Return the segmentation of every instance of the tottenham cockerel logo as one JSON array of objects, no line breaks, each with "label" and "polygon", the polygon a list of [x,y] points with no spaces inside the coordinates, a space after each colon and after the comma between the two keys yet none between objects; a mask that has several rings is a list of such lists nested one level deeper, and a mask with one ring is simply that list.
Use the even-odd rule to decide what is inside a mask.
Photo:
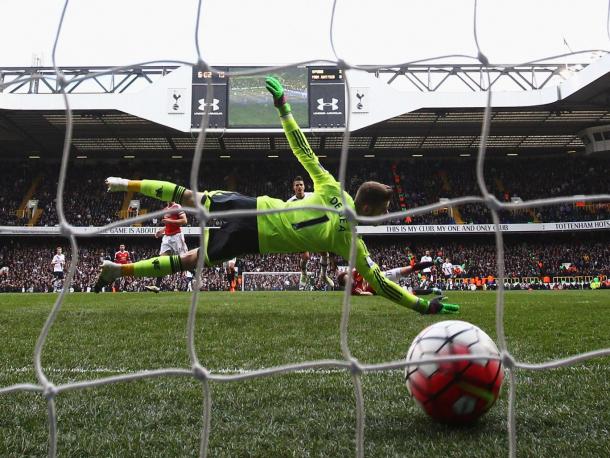
[{"label": "tottenham cockerel logo", "polygon": [[211,107],[212,111],[217,111],[220,109],[219,104],[220,100],[215,98],[214,99],[213,98],[211,103],[207,102],[206,102],[205,98],[203,98],[198,100],[199,104],[199,110],[205,110],[206,107]]},{"label": "tottenham cockerel logo", "polygon": [[320,110],[325,111],[328,109],[332,110],[330,111],[335,111],[339,109],[339,105],[338,104],[339,100],[336,98],[332,98],[331,97],[330,102],[326,102],[324,98],[321,98],[317,99],[318,104],[317,109]]}]

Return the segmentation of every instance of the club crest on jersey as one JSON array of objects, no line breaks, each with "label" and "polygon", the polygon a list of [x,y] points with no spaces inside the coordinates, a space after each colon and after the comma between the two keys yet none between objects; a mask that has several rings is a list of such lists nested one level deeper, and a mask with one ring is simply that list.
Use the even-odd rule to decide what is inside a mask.
[{"label": "club crest on jersey", "polygon": [[160,263],[159,259],[155,259],[152,263],[154,269],[156,270],[160,270]]},{"label": "club crest on jersey", "polygon": [[161,198],[162,196],[163,187],[161,187],[155,190],[155,194],[157,198]]}]

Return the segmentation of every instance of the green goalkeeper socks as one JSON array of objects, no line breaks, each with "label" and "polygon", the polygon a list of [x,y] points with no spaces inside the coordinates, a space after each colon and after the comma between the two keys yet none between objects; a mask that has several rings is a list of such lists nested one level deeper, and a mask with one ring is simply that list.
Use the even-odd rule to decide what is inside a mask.
[{"label": "green goalkeeper socks", "polygon": [[138,277],[159,277],[172,274],[183,270],[182,266],[182,262],[179,255],[173,255],[169,256],[161,256],[139,261],[133,264],[133,276]]},{"label": "green goalkeeper socks", "polygon": [[184,194],[186,190],[186,188],[170,182],[154,180],[142,180],[139,192],[144,195],[150,197],[166,202],[174,202],[181,203]]}]

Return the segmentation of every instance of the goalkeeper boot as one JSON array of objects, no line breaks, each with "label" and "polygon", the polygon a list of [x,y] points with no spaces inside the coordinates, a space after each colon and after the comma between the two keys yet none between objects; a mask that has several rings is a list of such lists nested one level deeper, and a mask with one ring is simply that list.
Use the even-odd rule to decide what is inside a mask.
[{"label": "goalkeeper boot", "polygon": [[104,181],[107,186],[107,192],[119,192],[128,190],[128,184],[129,180],[127,179],[116,177],[109,177]]},{"label": "goalkeeper boot", "polygon": [[121,265],[107,260],[102,263],[100,274],[94,286],[95,293],[101,292],[102,288],[111,284],[115,280],[121,276]]},{"label": "goalkeeper boot", "polygon": [[432,289],[432,293],[436,295],[442,295],[443,293],[441,289],[440,288],[432,287],[434,288],[430,288]]}]

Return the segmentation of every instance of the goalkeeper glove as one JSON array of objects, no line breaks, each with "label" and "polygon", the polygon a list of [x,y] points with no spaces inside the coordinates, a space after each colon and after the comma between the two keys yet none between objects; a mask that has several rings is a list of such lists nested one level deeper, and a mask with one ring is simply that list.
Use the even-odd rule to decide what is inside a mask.
[{"label": "goalkeeper glove", "polygon": [[416,306],[416,310],[423,314],[455,314],[459,313],[460,306],[456,304],[443,303],[442,301],[447,298],[442,296],[438,296],[428,301],[424,300],[426,299],[419,298]]},{"label": "goalkeeper glove", "polygon": [[273,97],[274,105],[279,111],[281,116],[285,116],[291,112],[291,108],[287,101],[284,93],[284,89],[278,79],[269,75],[266,79],[266,89],[270,92]]}]

